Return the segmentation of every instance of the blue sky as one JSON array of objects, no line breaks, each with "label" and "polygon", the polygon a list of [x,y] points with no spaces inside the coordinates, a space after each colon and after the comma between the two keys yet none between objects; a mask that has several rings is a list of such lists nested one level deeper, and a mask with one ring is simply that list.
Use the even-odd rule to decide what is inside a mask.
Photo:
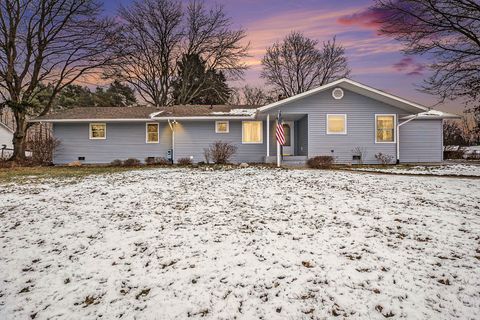
[{"label": "blue sky", "polygon": [[[260,61],[267,47],[276,41],[280,40],[292,30],[301,31],[308,36],[321,42],[329,39],[336,35],[339,42],[344,45],[352,72],[351,78],[374,87],[441,110],[459,112],[464,108],[460,102],[453,102],[436,106],[436,98],[430,95],[422,93],[417,90],[428,75],[428,70],[427,66],[429,62],[427,57],[407,57],[401,52],[402,46],[397,41],[380,36],[377,30],[378,26],[374,22],[374,13],[369,8],[373,2],[369,0],[351,0],[333,1],[319,0],[225,0],[223,1],[206,1],[207,4],[221,4],[236,26],[247,30],[247,39],[250,43],[250,57],[245,60],[250,67],[245,76],[245,83],[253,85],[263,85],[263,81],[260,77],[261,66]],[[114,15],[120,4],[128,5],[131,0],[105,0],[105,14]]]}]

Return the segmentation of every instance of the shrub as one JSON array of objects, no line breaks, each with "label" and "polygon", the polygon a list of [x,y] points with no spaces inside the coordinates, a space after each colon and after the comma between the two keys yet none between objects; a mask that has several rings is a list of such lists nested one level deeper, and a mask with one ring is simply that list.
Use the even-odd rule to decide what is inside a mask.
[{"label": "shrub", "polygon": [[145,159],[145,163],[148,165],[167,165],[171,164],[171,161],[163,157],[148,157]]},{"label": "shrub", "polygon": [[230,159],[237,151],[237,147],[229,143],[220,141],[217,141],[210,145],[209,149],[204,149],[204,155],[208,164],[210,159],[217,164],[224,164],[228,163]]},{"label": "shrub", "polygon": [[111,167],[112,166],[121,166],[123,165],[123,161],[119,159],[116,159],[110,162]]},{"label": "shrub", "polygon": [[334,162],[334,158],[331,156],[318,156],[308,159],[307,164],[310,168],[319,169],[323,169],[330,168]]},{"label": "shrub", "polygon": [[384,165],[388,164],[392,162],[394,158],[392,155],[384,154],[380,152],[380,153],[375,154],[375,158],[383,165]]},{"label": "shrub", "polygon": [[366,157],[366,148],[359,147],[355,147],[351,152],[352,152],[352,159],[357,161],[358,164],[363,164],[364,160]]},{"label": "shrub", "polygon": [[465,148],[459,148],[456,150],[444,150],[444,159],[463,159],[466,152]]},{"label": "shrub", "polygon": [[124,166],[139,166],[140,164],[140,160],[139,160],[135,158],[128,158],[130,159],[126,159],[123,163]]},{"label": "shrub", "polygon": [[179,165],[181,165],[185,166],[190,165],[192,164],[192,160],[190,158],[184,157],[186,158],[179,158],[177,161]]},{"label": "shrub", "polygon": [[58,148],[60,144],[59,140],[52,137],[43,137],[35,136],[28,140],[26,144],[27,149],[31,152],[31,159],[32,164],[42,165],[51,164],[53,160],[53,152]]}]

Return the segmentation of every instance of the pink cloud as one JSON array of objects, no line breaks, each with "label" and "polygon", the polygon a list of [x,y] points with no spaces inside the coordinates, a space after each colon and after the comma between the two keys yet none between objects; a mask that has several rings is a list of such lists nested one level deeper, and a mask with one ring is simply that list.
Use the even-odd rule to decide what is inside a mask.
[{"label": "pink cloud", "polygon": [[406,72],[406,74],[412,76],[423,75],[424,72],[426,68],[424,64],[417,62],[411,57],[405,57],[398,61],[397,63],[393,64],[393,68],[398,71],[401,72]]},{"label": "pink cloud", "polygon": [[378,30],[380,26],[380,22],[379,21],[386,17],[387,13],[383,10],[372,8],[369,8],[356,12],[352,14],[343,16],[337,19],[337,22],[342,25],[350,26],[354,25],[362,27],[367,29],[371,29]]}]

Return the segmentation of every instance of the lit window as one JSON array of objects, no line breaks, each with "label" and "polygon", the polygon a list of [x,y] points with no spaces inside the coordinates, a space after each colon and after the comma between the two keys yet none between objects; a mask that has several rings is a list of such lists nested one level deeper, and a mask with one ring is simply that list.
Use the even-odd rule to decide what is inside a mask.
[{"label": "lit window", "polygon": [[287,147],[291,146],[291,129],[289,124],[283,124],[285,140],[285,142],[284,146]]},{"label": "lit window", "polygon": [[376,125],[375,123],[376,131],[376,137],[375,141],[378,143],[391,143],[395,142],[395,127],[396,119],[395,115],[376,115]]},{"label": "lit window", "polygon": [[216,121],[215,124],[215,132],[218,133],[228,133],[229,131],[229,121]]},{"label": "lit window", "polygon": [[106,139],[106,124],[104,123],[90,123],[90,135],[89,133],[90,139]]},{"label": "lit window", "polygon": [[158,143],[159,141],[159,124],[157,123],[147,123],[146,126],[146,131],[147,137],[146,142],[149,143]]},{"label": "lit window", "polygon": [[346,114],[328,114],[327,117],[327,134],[345,134],[347,133],[346,124],[346,118],[347,118]]},{"label": "lit window", "polygon": [[259,144],[263,143],[262,126],[262,122],[260,121],[246,121],[242,122],[242,143],[248,144],[249,143],[255,144],[255,143]]}]

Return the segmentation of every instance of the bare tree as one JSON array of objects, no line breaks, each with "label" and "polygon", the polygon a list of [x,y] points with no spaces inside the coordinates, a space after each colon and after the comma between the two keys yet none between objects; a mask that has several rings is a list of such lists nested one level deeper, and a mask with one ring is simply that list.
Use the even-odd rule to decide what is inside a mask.
[{"label": "bare tree", "polygon": [[1,0],[0,8],[0,92],[4,101],[1,106],[8,106],[13,112],[16,124],[13,141],[14,149],[12,160],[18,161],[25,159],[25,139],[27,130],[30,125],[27,121],[27,116],[46,114],[50,109],[58,93],[66,86],[80,78],[98,72],[98,68],[108,63],[110,56],[110,47],[114,39],[114,24],[111,20],[99,17],[101,12],[101,5],[94,0]]},{"label": "bare tree", "polygon": [[[381,33],[392,37],[404,43],[406,54],[427,54],[432,63],[430,67],[434,74],[424,82],[424,90],[439,97],[440,100],[462,98],[480,114],[480,3],[476,0],[377,0],[373,10],[378,11],[378,21],[381,25]],[[480,131],[480,123],[477,124]]]},{"label": "bare tree", "polygon": [[[242,60],[247,54],[248,45],[242,44],[246,35],[243,29],[233,29],[231,19],[226,16],[221,5],[208,10],[201,1],[193,0],[183,9],[180,0],[149,0],[141,1],[137,0],[129,7],[123,7],[120,11],[120,16],[123,21],[122,36],[123,40],[117,44],[117,51],[123,53],[114,66],[107,74],[133,85],[145,101],[156,106],[168,105],[173,102],[172,93],[172,83],[176,80],[178,63],[185,57],[198,56],[205,64],[205,73],[219,71],[230,79],[237,79],[241,77],[246,67]],[[191,101],[198,95],[198,90],[179,90],[183,94],[176,100]],[[197,83],[197,87],[203,89],[203,83]]]},{"label": "bare tree", "polygon": [[255,87],[246,85],[241,90],[245,104],[248,105],[262,105],[273,102],[275,100],[270,93],[259,87]]},{"label": "bare tree", "polygon": [[345,54],[344,48],[336,42],[335,38],[323,43],[323,49],[317,49],[318,41],[308,38],[301,33],[297,32],[292,32],[284,38],[281,43],[276,43],[272,46],[268,48],[266,53],[262,60],[263,70],[261,74],[262,78],[266,79],[267,84],[271,85],[285,97],[289,97],[309,90],[315,87],[349,75],[350,71]]}]

